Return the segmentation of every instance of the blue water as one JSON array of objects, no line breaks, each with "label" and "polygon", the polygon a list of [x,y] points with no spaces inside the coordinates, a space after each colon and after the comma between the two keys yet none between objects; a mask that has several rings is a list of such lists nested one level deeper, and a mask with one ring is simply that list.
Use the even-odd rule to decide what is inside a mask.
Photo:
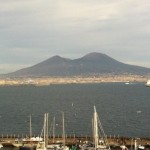
[{"label": "blue water", "polygon": [[138,83],[126,85],[123,83],[103,83],[99,84],[78,84],[56,85],[43,86],[39,87],[33,86],[12,86],[0,87],[0,135],[29,135],[29,116],[32,115],[32,130],[34,135],[40,135],[43,125],[43,121],[44,113],[49,112],[50,123],[51,125],[54,115],[56,119],[56,135],[61,135],[62,127],[62,110],[65,114],[65,128],[66,134],[70,135],[74,134],[80,136],[92,135],[92,128],[91,123],[93,111],[93,106],[95,105],[105,132],[108,136],[110,135],[134,137],[146,137],[150,138],[150,88],[145,87],[144,83]]}]

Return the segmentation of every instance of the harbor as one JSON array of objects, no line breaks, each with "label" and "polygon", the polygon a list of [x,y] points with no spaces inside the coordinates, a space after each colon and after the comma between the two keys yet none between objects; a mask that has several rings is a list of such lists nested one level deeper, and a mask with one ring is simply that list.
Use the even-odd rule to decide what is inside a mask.
[{"label": "harbor", "polygon": [[78,137],[74,135],[67,135],[65,132],[64,112],[62,112],[62,135],[60,136],[56,136],[55,133],[55,126],[53,126],[53,135],[49,136],[49,123],[48,119],[50,114],[46,113],[44,115],[44,122],[41,134],[40,136],[32,136],[31,115],[30,118],[30,134],[25,137],[18,135],[9,136],[9,135],[5,136],[1,135],[0,142],[1,148],[4,147],[16,147],[22,150],[34,149],[35,150],[67,150],[71,149],[88,150],[94,150],[92,149],[99,150],[108,150],[112,149],[116,150],[120,149],[125,150],[131,149],[132,150],[136,150],[140,149],[144,150],[145,149],[149,150],[150,148],[150,139],[146,138],[141,138],[143,139],[137,138],[131,138],[115,136],[107,136],[104,131],[98,115],[96,109],[95,105],[94,107],[94,111],[92,121],[92,127],[93,135],[91,136],[82,136]]}]

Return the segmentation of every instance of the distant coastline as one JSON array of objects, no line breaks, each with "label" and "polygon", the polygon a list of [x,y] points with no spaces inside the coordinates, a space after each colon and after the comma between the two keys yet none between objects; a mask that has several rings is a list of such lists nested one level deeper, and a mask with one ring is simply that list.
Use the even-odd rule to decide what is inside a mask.
[{"label": "distant coastline", "polygon": [[104,75],[94,76],[95,75],[89,76],[74,76],[56,77],[28,77],[4,78],[0,78],[0,86],[19,85],[33,85],[40,86],[54,84],[68,84],[85,83],[99,83],[116,82],[123,82],[127,83],[140,82],[144,82],[146,83],[149,78],[150,80],[150,76],[134,75],[115,75],[109,74],[111,75],[105,74],[107,75],[103,74]]}]

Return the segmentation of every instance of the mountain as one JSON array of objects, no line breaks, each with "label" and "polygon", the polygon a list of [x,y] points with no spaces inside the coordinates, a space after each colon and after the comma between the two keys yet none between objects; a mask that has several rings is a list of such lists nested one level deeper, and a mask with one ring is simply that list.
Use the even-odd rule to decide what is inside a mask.
[{"label": "mountain", "polygon": [[150,68],[148,68],[137,66],[125,64],[114,59],[104,54],[93,52],[95,53],[90,53],[80,58],[72,60],[70,59],[63,58],[59,56],[55,56],[42,62],[30,67],[22,69],[12,73],[6,74],[6,76],[13,77],[17,77],[26,76],[24,77],[31,76],[36,77],[36,76],[40,77],[45,76],[67,76],[84,75],[103,74],[111,73],[116,74],[126,74],[124,73],[133,74],[142,75],[150,73]]}]

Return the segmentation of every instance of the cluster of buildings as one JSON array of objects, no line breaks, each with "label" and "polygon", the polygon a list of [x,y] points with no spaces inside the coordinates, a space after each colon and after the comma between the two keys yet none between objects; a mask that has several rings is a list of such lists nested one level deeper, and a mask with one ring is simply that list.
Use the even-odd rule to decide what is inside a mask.
[{"label": "cluster of buildings", "polygon": [[150,77],[150,76],[130,75],[106,75],[96,76],[92,75],[94,76],[82,76],[64,77],[35,77],[27,78],[29,77],[12,78],[0,78],[0,86],[11,85],[35,85],[40,86],[44,85],[57,84],[65,84],[82,83],[94,83],[111,82],[127,82],[125,83],[134,82],[146,82]]}]

